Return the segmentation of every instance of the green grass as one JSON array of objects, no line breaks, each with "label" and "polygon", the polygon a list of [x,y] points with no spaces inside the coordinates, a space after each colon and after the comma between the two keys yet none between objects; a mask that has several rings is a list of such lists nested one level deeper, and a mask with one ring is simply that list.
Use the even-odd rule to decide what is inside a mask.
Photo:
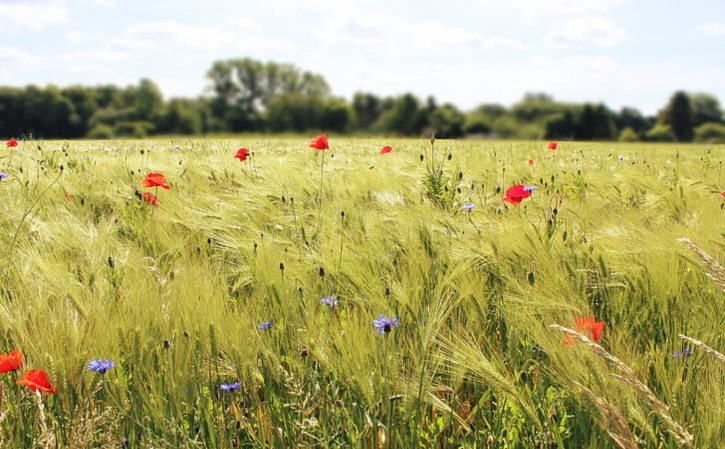
[{"label": "green grass", "polygon": [[[687,236],[717,260],[725,260],[722,163],[724,146],[561,143],[558,151],[547,151],[545,143],[458,141],[335,139],[331,138],[320,199],[320,152],[308,149],[304,139],[30,142],[1,151],[0,168],[11,176],[0,182],[2,209],[0,216],[0,353],[20,348],[26,358],[22,371],[0,375],[3,390],[0,447],[118,448],[125,437],[129,448],[615,448],[721,447],[725,439],[725,363],[695,346],[692,356],[677,360],[672,354],[688,345],[678,334],[691,336],[722,352],[725,347],[723,294],[695,253],[675,239]],[[574,326],[574,318],[589,314],[606,323],[601,349],[587,344],[563,345],[564,333],[550,325]],[[45,369],[60,391],[40,398],[15,382],[24,369]],[[150,206],[137,199],[141,179],[150,171],[163,171],[173,188],[158,191],[159,206]],[[506,188],[517,183],[539,186],[519,207],[501,202]],[[398,316],[400,326],[381,336],[371,323],[381,314]],[[113,359],[119,364],[103,376],[86,370],[87,361],[96,358]],[[255,152],[250,164],[231,157],[240,145]],[[243,387],[235,392],[220,392],[219,384],[239,381]],[[340,305],[332,308],[318,303],[326,295],[336,295]],[[256,324],[272,320],[272,330],[258,330]],[[382,157],[377,151],[387,143],[394,152]],[[460,206],[471,201],[477,205],[469,215]]]}]

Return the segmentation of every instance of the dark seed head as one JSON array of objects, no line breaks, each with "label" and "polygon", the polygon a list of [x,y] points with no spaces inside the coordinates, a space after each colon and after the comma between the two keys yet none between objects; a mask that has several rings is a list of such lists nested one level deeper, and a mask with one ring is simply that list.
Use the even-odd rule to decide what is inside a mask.
[{"label": "dark seed head", "polygon": [[115,266],[115,261],[113,257],[114,256],[109,256],[107,260],[109,267],[113,269]]},{"label": "dark seed head", "polygon": [[162,345],[164,349],[169,349],[170,347],[170,341],[168,340],[164,340]]},{"label": "dark seed head", "polygon": [[306,346],[301,346],[301,347],[299,352],[301,357],[307,357],[308,355],[308,350]]},{"label": "dark seed head", "polygon": [[279,269],[282,271],[284,271],[285,267],[284,263],[281,262],[279,265]]},{"label": "dark seed head", "polygon": [[320,266],[318,272],[319,276],[324,278],[325,276],[325,270],[323,266]]},{"label": "dark seed head", "polygon": [[420,161],[423,161],[424,159],[424,155],[422,154],[421,153],[419,157]]},{"label": "dark seed head", "polygon": [[388,297],[391,295],[391,291],[389,287],[386,287],[385,290],[385,296]]},{"label": "dark seed head", "polygon": [[140,152],[141,155],[144,155],[145,154],[145,150],[143,149],[141,149]]},{"label": "dark seed head", "polygon": [[532,270],[527,274],[527,279],[529,283],[529,284],[533,286],[535,283],[535,276]]}]

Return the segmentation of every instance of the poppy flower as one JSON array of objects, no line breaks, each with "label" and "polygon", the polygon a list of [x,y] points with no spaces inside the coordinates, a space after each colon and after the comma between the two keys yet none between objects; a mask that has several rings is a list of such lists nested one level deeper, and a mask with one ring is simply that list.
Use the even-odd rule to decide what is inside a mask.
[{"label": "poppy flower", "polygon": [[558,149],[558,145],[557,142],[551,141],[553,142],[549,142],[548,146],[546,147],[550,150],[556,150]]},{"label": "poppy flower", "polygon": [[6,143],[6,145],[8,148],[17,147],[18,145],[18,141],[14,139],[9,139]]},{"label": "poppy flower", "polygon": [[158,200],[157,196],[148,191],[144,191],[142,194],[142,200],[152,206],[156,206],[158,202]]},{"label": "poppy flower", "polygon": [[[584,317],[576,317],[574,329],[578,332],[586,335],[593,341],[597,343],[601,341],[603,331],[605,326],[605,322],[597,322],[595,318],[591,316]],[[576,342],[571,335],[567,335],[563,343],[568,346],[571,346]]]},{"label": "poppy flower", "polygon": [[724,199],[725,197],[725,192],[722,192],[721,195]]},{"label": "poppy flower", "polygon": [[46,372],[42,370],[31,370],[24,373],[21,379],[16,382],[18,384],[27,386],[32,391],[39,391],[52,394],[57,394],[57,389],[53,386],[51,384]]},{"label": "poppy flower", "polygon": [[23,361],[21,352],[17,348],[15,350],[7,354],[0,354],[0,374],[9,372],[14,371],[22,367]]},{"label": "poppy flower", "polygon": [[319,135],[309,142],[309,147],[316,150],[327,150],[329,149],[329,145],[328,138],[326,135]]},{"label": "poppy flower", "polygon": [[238,159],[243,162],[247,159],[250,153],[248,149],[244,148],[240,148],[236,153],[234,157]]},{"label": "poppy flower", "polygon": [[521,184],[517,184],[509,188],[506,192],[506,197],[502,200],[511,204],[516,205],[520,204],[524,199],[530,197],[532,192],[535,188],[535,186],[525,186]]},{"label": "poppy flower", "polygon": [[386,154],[390,153],[393,150],[391,146],[385,146],[380,150],[380,154]]},{"label": "poppy flower", "polygon": [[167,183],[167,181],[162,172],[151,172],[141,182],[144,187],[161,187],[167,190],[171,188]]},{"label": "poppy flower", "polygon": [[529,159],[528,161],[528,165],[529,167],[533,167],[534,165],[534,161],[533,159]]}]

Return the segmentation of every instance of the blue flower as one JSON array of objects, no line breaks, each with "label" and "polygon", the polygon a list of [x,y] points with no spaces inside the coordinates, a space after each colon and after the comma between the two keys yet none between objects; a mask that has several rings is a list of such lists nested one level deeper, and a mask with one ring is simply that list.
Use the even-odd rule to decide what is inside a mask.
[{"label": "blue flower", "polygon": [[400,326],[396,316],[392,316],[391,318],[387,318],[385,315],[381,314],[377,320],[373,320],[373,324],[376,329],[376,332],[381,334],[384,333],[389,333],[392,329],[393,326]]},{"label": "blue flower", "polygon": [[682,351],[678,351],[674,352],[672,356],[676,359],[688,357],[688,356],[692,355],[693,351],[689,348],[683,348]]},{"label": "blue flower", "polygon": [[524,186],[523,190],[529,192],[536,190],[539,187],[535,186]]},{"label": "blue flower", "polygon": [[334,295],[329,295],[331,296],[326,296],[321,299],[320,299],[319,303],[327,305],[331,307],[337,306],[339,302],[335,297]]},{"label": "blue flower", "polygon": [[5,179],[9,177],[9,174],[5,172],[0,172],[0,181]]},{"label": "blue flower", "polygon": [[620,155],[616,158],[620,161],[624,161],[625,157],[624,159],[624,156]]},{"label": "blue flower", "polygon": [[225,392],[228,392],[236,390],[240,388],[241,384],[238,382],[234,383],[228,384],[222,384],[220,385],[220,389]]},{"label": "blue flower", "polygon": [[273,321],[268,321],[257,325],[257,328],[261,330],[267,330],[271,329],[273,325],[272,322]]},{"label": "blue flower", "polygon": [[462,205],[462,207],[466,212],[470,212],[475,208],[475,204],[473,203],[466,203]]},{"label": "blue flower", "polygon": [[88,371],[95,371],[101,374],[105,374],[105,372],[109,370],[115,366],[117,362],[110,360],[103,360],[100,359],[96,360],[92,360],[88,362],[87,367]]}]

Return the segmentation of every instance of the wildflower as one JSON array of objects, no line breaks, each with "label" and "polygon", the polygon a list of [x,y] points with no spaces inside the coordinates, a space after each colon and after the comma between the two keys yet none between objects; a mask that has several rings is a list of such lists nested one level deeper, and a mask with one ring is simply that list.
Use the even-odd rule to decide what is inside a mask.
[{"label": "wildflower", "polygon": [[160,172],[151,172],[141,182],[144,187],[161,187],[167,190],[172,189],[167,183],[165,176]]},{"label": "wildflower", "polygon": [[328,138],[326,135],[320,135],[310,141],[309,146],[311,148],[317,150],[327,150],[329,149],[329,145]]},{"label": "wildflower", "polygon": [[6,146],[9,148],[17,147],[18,145],[18,141],[14,139],[10,139],[6,142]]},{"label": "wildflower", "polygon": [[21,352],[17,348],[11,352],[7,354],[0,354],[0,374],[9,372],[14,371],[22,367],[23,361]]},{"label": "wildflower", "polygon": [[624,159],[624,156],[620,155],[617,157],[618,161],[624,161],[625,157]]},{"label": "wildflower", "polygon": [[235,158],[239,159],[241,163],[242,162],[245,161],[248,157],[250,153],[248,149],[246,148],[240,148],[236,153],[234,157]]},{"label": "wildflower", "polygon": [[9,174],[5,172],[0,172],[0,181],[1,181],[8,178],[9,176]]},{"label": "wildflower", "polygon": [[158,200],[157,196],[148,191],[144,191],[142,194],[142,200],[152,206],[156,206],[158,202]]},{"label": "wildflower", "polygon": [[537,189],[539,187],[535,186],[524,186],[523,190],[527,192],[531,192]]},{"label": "wildflower", "polygon": [[261,330],[267,330],[271,329],[273,325],[272,322],[273,321],[268,321],[257,325],[257,328]]},{"label": "wildflower", "polygon": [[220,385],[220,389],[225,392],[235,391],[236,390],[240,388],[241,388],[241,384],[238,382],[234,382],[236,383],[226,384],[222,384]]},{"label": "wildflower", "polygon": [[[574,318],[575,324],[574,328],[577,332],[585,334],[593,341],[597,343],[601,341],[603,330],[605,326],[605,322],[597,322],[594,317],[590,316],[578,317]],[[564,345],[571,346],[576,341],[568,334],[564,341]]]},{"label": "wildflower", "polygon": [[558,149],[558,145],[557,142],[552,141],[548,144],[547,148],[550,150],[556,150]]},{"label": "wildflower", "polygon": [[335,297],[334,295],[329,295],[331,296],[326,296],[321,299],[320,299],[319,303],[327,305],[331,307],[337,306],[339,302]]},{"label": "wildflower", "polygon": [[386,154],[390,153],[393,150],[391,146],[385,146],[380,150],[380,154]]},{"label": "wildflower", "polygon": [[34,392],[38,391],[53,394],[57,394],[57,389],[53,386],[51,384],[46,372],[42,370],[31,370],[24,373],[21,379],[15,382],[20,385],[24,385],[29,389]]},{"label": "wildflower", "polygon": [[721,195],[724,199],[725,197],[725,192],[722,192]]},{"label": "wildflower", "polygon": [[175,150],[181,150],[181,148],[178,144],[176,147],[175,145]]},{"label": "wildflower", "polygon": [[384,333],[389,333],[392,329],[393,326],[400,326],[396,316],[392,316],[391,318],[387,318],[385,315],[381,314],[377,320],[373,320],[373,324],[376,329],[376,332],[381,334]]},{"label": "wildflower", "polygon": [[473,203],[466,203],[462,205],[462,207],[466,212],[470,212],[475,208],[475,204]]},{"label": "wildflower", "polygon": [[676,359],[688,357],[688,356],[692,355],[693,351],[689,348],[684,348],[680,351],[677,351],[672,354],[672,357]]},{"label": "wildflower", "polygon": [[[511,204],[516,205],[520,204],[524,199],[531,196],[531,191],[535,190],[535,186],[526,186],[519,184],[509,187],[506,192],[506,197],[502,200]],[[532,187],[534,187],[534,189],[530,189]],[[529,188],[530,190],[526,190]]]},{"label": "wildflower", "polygon": [[87,367],[88,370],[97,372],[101,374],[105,374],[105,373],[116,365],[116,361],[108,360],[96,359],[98,360],[92,360],[88,362]]},{"label": "wildflower", "polygon": [[533,167],[534,165],[534,161],[533,159],[529,159],[528,161],[528,165],[529,167]]}]

